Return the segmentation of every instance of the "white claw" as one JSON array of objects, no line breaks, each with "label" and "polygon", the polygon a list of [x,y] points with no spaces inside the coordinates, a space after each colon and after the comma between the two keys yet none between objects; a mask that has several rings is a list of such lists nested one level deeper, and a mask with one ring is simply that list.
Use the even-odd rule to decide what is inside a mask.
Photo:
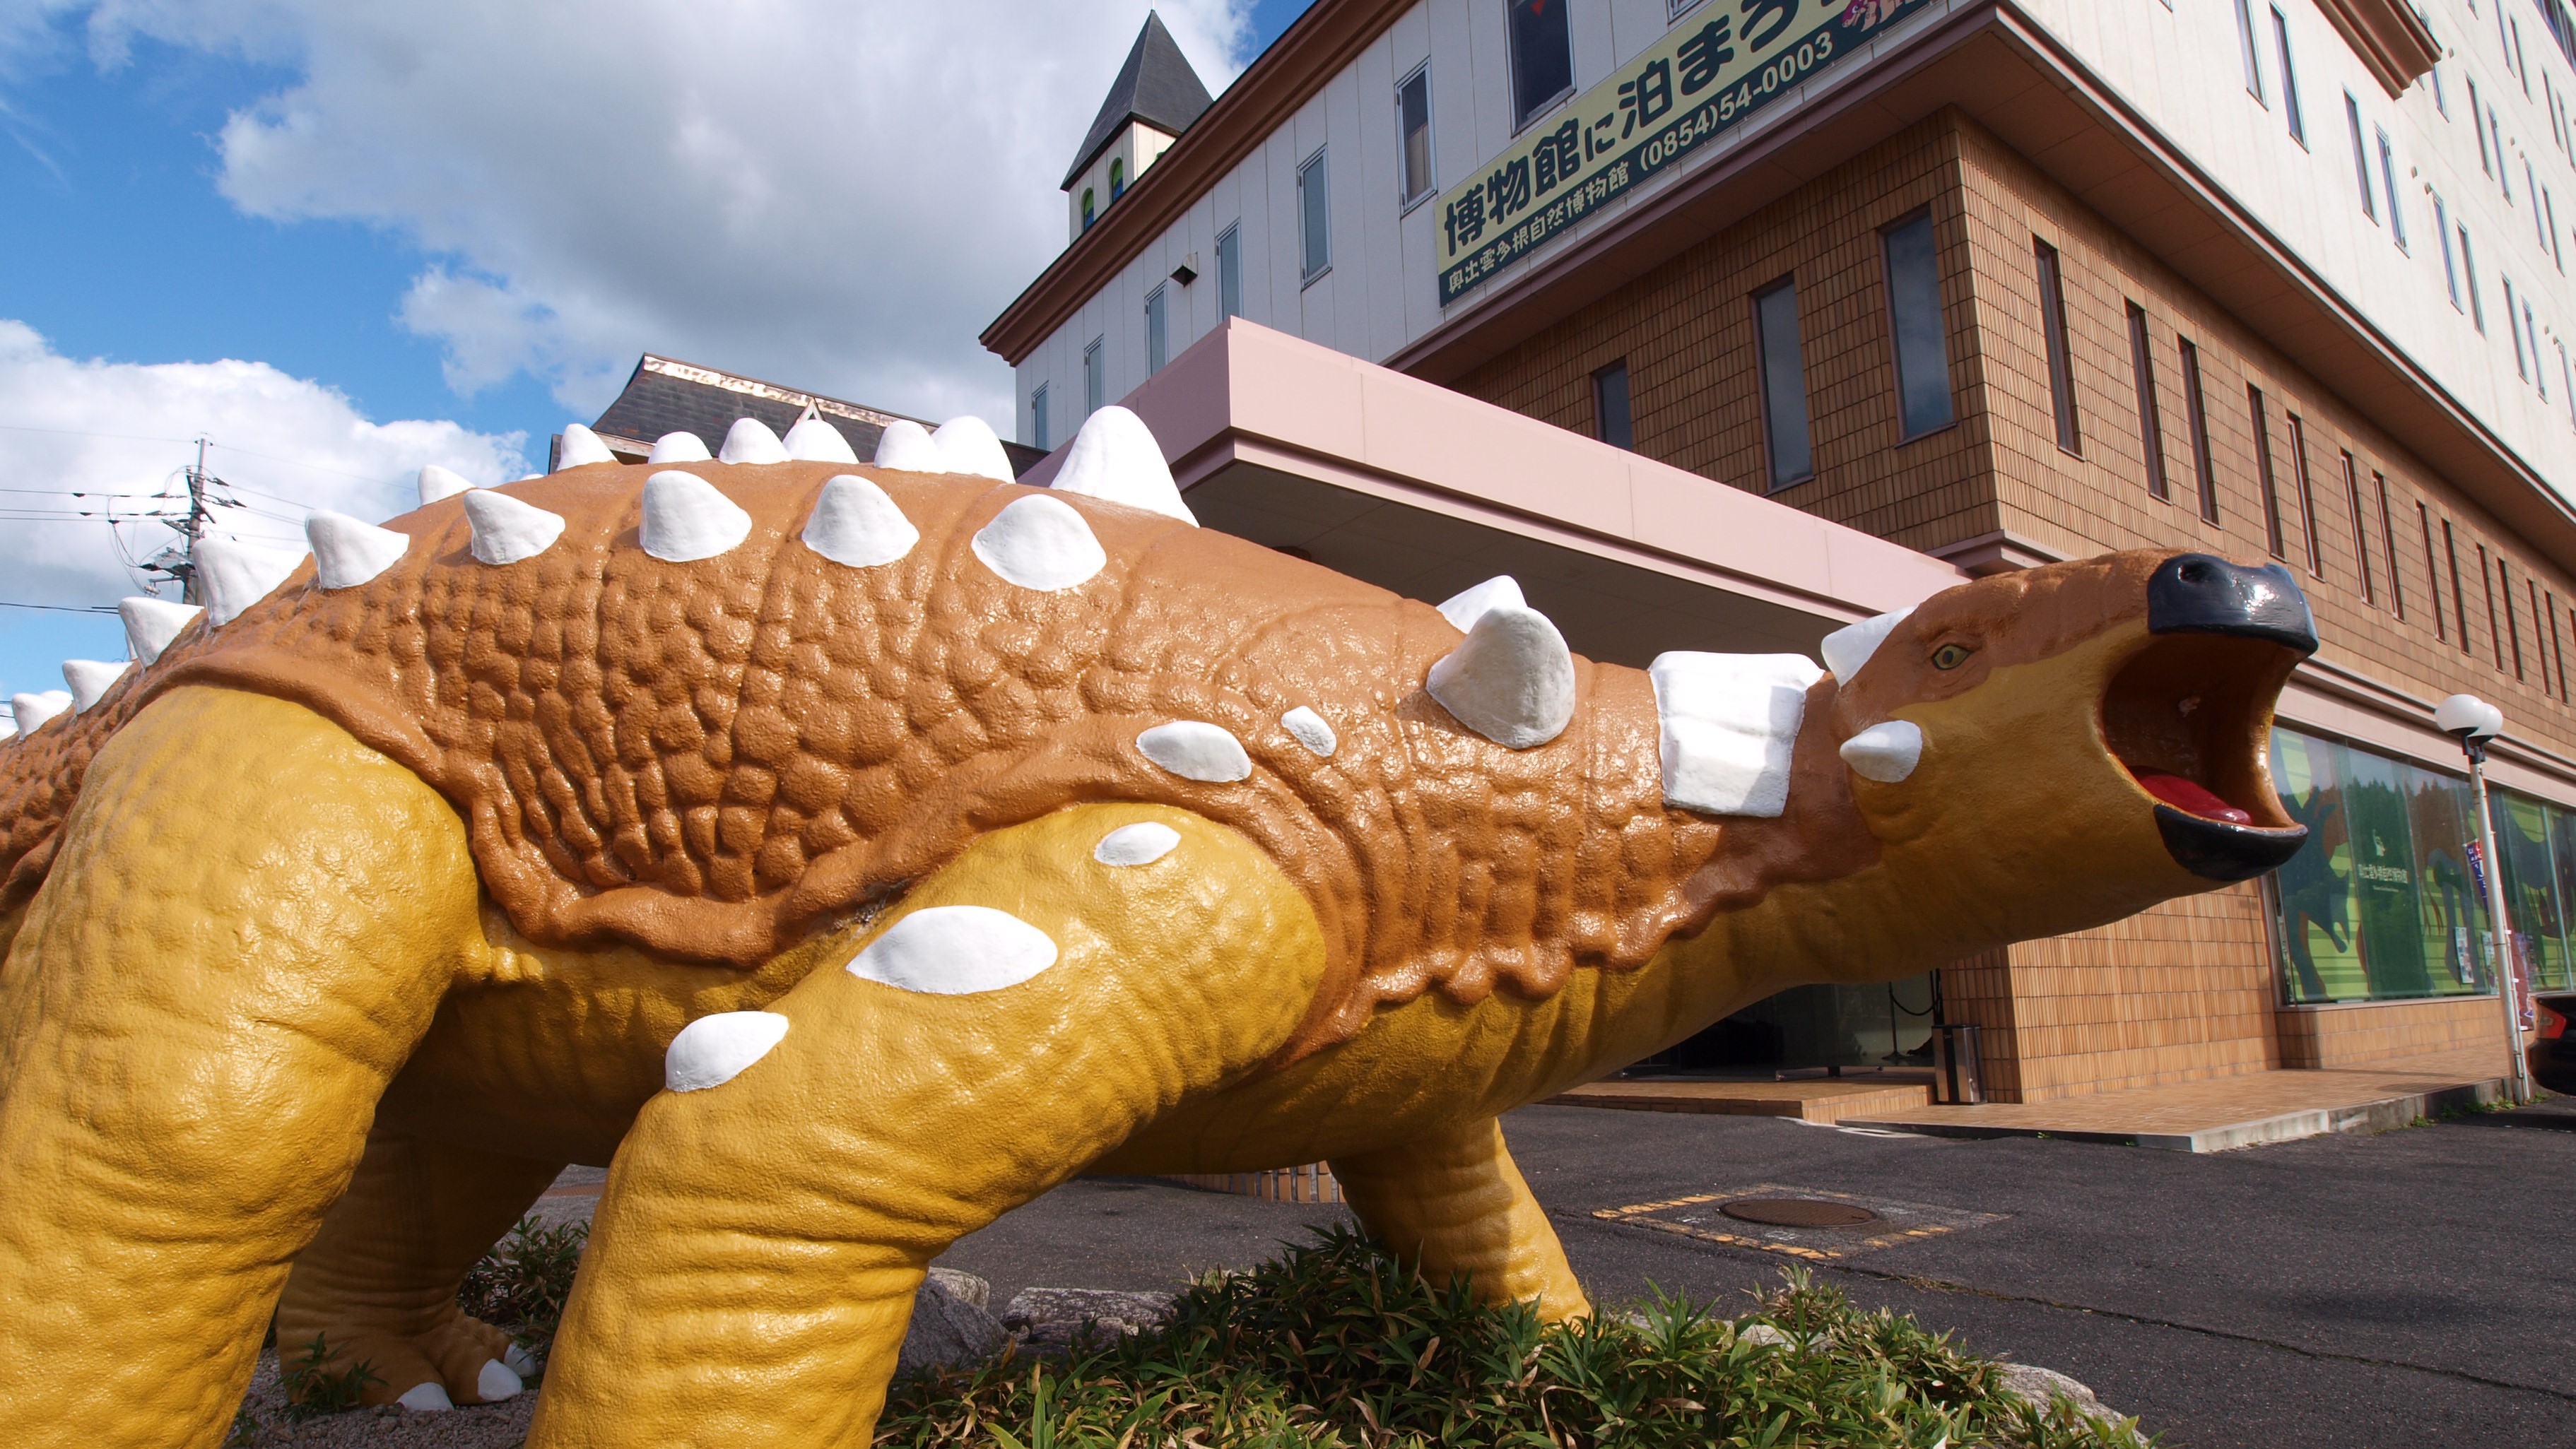
[{"label": "white claw", "polygon": [[319,509],[307,515],[306,534],[316,561],[316,583],[326,591],[366,584],[401,560],[410,544],[408,535],[378,527],[333,511]]},{"label": "white claw", "polygon": [[848,567],[867,568],[894,562],[908,555],[920,536],[890,496],[872,480],[844,473],[827,481],[801,537],[807,546],[823,556]]},{"label": "white claw", "polygon": [[785,434],[782,443],[791,458],[800,461],[819,461],[855,465],[858,460],[846,437],[835,427],[821,417],[818,410],[809,404],[804,414]]},{"label": "white claw", "polygon": [[421,505],[425,506],[468,491],[478,486],[462,475],[440,465],[430,464],[420,470],[417,483]]},{"label": "white claw", "polygon": [[1457,594],[1436,607],[1461,632],[1469,631],[1485,613],[1497,607],[1527,608],[1522,590],[1513,577],[1506,575],[1494,577]]},{"label": "white claw", "polygon": [[129,661],[106,662],[87,660],[65,660],[61,666],[62,674],[70,689],[73,713],[85,712],[97,702],[132,665]]},{"label": "white claw", "polygon": [[502,1362],[488,1359],[478,1373],[476,1389],[477,1397],[487,1403],[501,1402],[514,1397],[523,1391],[525,1385],[520,1375]]},{"label": "white claw", "polygon": [[1841,685],[1848,685],[1869,660],[1886,637],[1914,611],[1910,607],[1882,614],[1829,633],[1822,642],[1820,650],[1827,668]]},{"label": "white claw", "polygon": [[173,602],[147,596],[133,596],[120,601],[119,612],[125,625],[130,648],[139,661],[147,665],[155,661],[191,620],[204,612],[203,607]]},{"label": "white claw", "polygon": [[396,1401],[402,1408],[414,1412],[438,1412],[452,1410],[455,1406],[442,1385],[434,1381],[417,1385],[400,1396]]},{"label": "white claw", "polygon": [[506,1348],[503,1360],[504,1364],[524,1379],[535,1376],[539,1366],[536,1359],[517,1343],[513,1342]]},{"label": "white claw", "polygon": [[945,457],[930,433],[919,424],[906,419],[900,419],[886,425],[881,434],[871,462],[878,468],[914,472],[942,472],[948,470]]},{"label": "white claw", "polygon": [[272,592],[299,568],[305,553],[210,537],[197,544],[194,559],[212,625],[225,625]]},{"label": "white claw", "polygon": [[1889,720],[1856,733],[1842,744],[1838,752],[1855,774],[1879,783],[1898,783],[1908,778],[1920,761],[1925,741],[1920,727],[1906,720]]},{"label": "white claw", "polygon": [[640,535],[643,548],[653,557],[674,562],[689,562],[718,556],[738,546],[748,535],[753,522],[748,514],[704,479],[685,471],[669,470],[652,473],[643,487]]},{"label": "white claw", "polygon": [[463,506],[472,530],[471,550],[477,561],[494,566],[508,565],[542,554],[560,537],[566,526],[564,518],[508,495],[490,490],[476,490],[464,495]]},{"label": "white claw", "polygon": [[31,735],[48,721],[72,707],[73,699],[69,692],[57,690],[38,693],[19,693],[12,697],[12,712],[17,734],[21,737]]},{"label": "white claw", "polygon": [[1534,748],[1555,739],[1570,723],[1577,699],[1571,652],[1554,624],[1535,610],[1504,605],[1483,612],[1456,650],[1431,665],[1425,686],[1433,699],[1464,725],[1512,750]]},{"label": "white claw", "polygon": [[556,471],[594,464],[615,462],[615,455],[591,428],[572,422],[564,427],[557,453]]},{"label": "white claw", "polygon": [[686,431],[674,431],[661,436],[650,451],[647,462],[653,465],[714,460],[701,439],[694,433]]},{"label": "white claw", "polygon": [[776,434],[756,419],[743,417],[733,423],[718,453],[718,461],[728,464],[764,465],[791,462],[791,455]]},{"label": "white claw", "polygon": [[945,471],[989,478],[1006,483],[1016,480],[1007,453],[993,429],[980,417],[968,415],[951,419],[930,435],[942,459]]},{"label": "white claw", "polygon": [[1051,486],[1057,491],[1086,495],[1147,510],[1196,525],[1195,516],[1183,501],[1159,445],[1146,425],[1133,411],[1111,404],[1096,411],[1084,423]]}]

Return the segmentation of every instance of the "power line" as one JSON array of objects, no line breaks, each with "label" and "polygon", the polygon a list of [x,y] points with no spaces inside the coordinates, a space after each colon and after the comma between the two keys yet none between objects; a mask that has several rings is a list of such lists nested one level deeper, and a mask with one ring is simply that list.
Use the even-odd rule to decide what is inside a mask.
[{"label": "power line", "polygon": [[0,600],[0,607],[48,611],[105,614],[113,615],[118,612],[114,606],[65,606]]}]

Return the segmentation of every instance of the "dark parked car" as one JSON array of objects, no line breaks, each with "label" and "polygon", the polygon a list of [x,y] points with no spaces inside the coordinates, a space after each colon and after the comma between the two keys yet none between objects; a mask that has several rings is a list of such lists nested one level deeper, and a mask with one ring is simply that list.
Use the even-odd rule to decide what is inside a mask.
[{"label": "dark parked car", "polygon": [[2576,1095],[2576,1033],[2570,1033],[2570,1023],[2576,1020],[2576,993],[2534,994],[2536,1027],[2526,1037],[2526,1053],[2531,1077],[2538,1087],[2549,1092]]}]

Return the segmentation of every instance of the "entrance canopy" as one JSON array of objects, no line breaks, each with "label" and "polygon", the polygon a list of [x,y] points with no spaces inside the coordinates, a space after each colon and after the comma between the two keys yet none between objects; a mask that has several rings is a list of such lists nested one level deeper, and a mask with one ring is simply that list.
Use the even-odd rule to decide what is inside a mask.
[{"label": "entrance canopy", "polygon": [[[1640,668],[1666,649],[1814,654],[1822,635],[1846,623],[1914,603],[1969,577],[1953,565],[1755,495],[1234,317],[1191,347],[1122,401],[1150,426],[1201,524],[1291,552],[1401,594],[1435,603],[1492,575],[1510,573],[1579,653]],[[1062,448],[1019,480],[1044,485],[1063,461]]]}]

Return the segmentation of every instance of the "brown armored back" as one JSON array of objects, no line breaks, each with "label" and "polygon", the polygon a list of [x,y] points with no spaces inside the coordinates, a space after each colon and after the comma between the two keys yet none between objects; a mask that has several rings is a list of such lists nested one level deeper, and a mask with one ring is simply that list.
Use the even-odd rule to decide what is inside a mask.
[{"label": "brown armored back", "polygon": [[[403,559],[367,584],[325,593],[308,565],[229,625],[197,626],[90,710],[0,749],[0,909],[34,893],[91,753],[157,691],[188,682],[257,690],[304,704],[422,776],[463,815],[486,888],[523,933],[545,943],[627,940],[675,956],[744,966],[935,869],[976,835],[1088,799],[1155,800],[1241,828],[1307,887],[1336,956],[1333,982],[1310,1015],[1301,1050],[1350,1034],[1379,1002],[1410,999],[1432,984],[1467,1002],[1502,984],[1530,996],[1554,991],[1574,966],[1633,967],[1709,904],[1685,884],[1717,848],[1718,825],[1662,805],[1654,698],[1642,673],[1576,661],[1581,703],[1566,733],[1539,749],[1512,752],[1462,728],[1421,691],[1426,669],[1460,637],[1435,610],[1230,536],[1092,498],[1070,498],[1108,555],[1107,567],[1079,586],[1049,592],[1012,585],[977,558],[970,541],[1007,503],[1040,491],[969,478],[808,463],[743,466],[686,464],[751,514],[750,537],[717,558],[666,563],[639,546],[641,468],[594,464],[502,490],[567,521],[562,537],[538,556],[496,568],[475,561],[460,501],[449,498],[389,523],[412,540]],[[854,472],[883,486],[922,536],[905,558],[871,569],[832,563],[798,539],[827,477]],[[1138,751],[1139,732],[1178,719],[1220,724],[1245,746],[1254,768],[1242,783],[1200,783],[1160,769]],[[1339,748],[1319,759],[1280,723],[1300,704],[1329,720]]]}]

